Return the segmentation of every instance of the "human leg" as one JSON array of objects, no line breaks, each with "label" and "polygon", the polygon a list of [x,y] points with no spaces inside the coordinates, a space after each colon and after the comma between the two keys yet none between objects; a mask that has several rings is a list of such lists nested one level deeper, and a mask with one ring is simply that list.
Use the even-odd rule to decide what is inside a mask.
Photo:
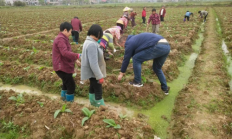
[{"label": "human leg", "polygon": [[95,97],[95,102],[94,106],[99,107],[101,105],[105,105],[104,102],[103,98],[102,97],[102,84],[100,84],[99,85],[98,80],[95,79],[97,78],[90,78],[91,84],[91,91],[94,91]]},{"label": "human leg", "polygon": [[155,28],[155,33],[158,34],[159,32],[159,24],[158,24],[155,26],[156,30]]}]

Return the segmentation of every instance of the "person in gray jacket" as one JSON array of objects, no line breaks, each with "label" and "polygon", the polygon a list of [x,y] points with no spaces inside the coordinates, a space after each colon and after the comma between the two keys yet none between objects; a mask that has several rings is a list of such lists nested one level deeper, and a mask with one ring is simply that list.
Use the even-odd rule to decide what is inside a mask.
[{"label": "person in gray jacket", "polygon": [[102,85],[106,76],[106,65],[104,59],[103,50],[101,46],[99,45],[98,40],[102,38],[103,34],[102,28],[99,25],[93,24],[88,31],[87,35],[88,35],[83,45],[81,60],[81,80],[90,80],[89,94],[89,98],[91,105],[98,107],[101,105],[105,105],[102,96]]},{"label": "person in gray jacket", "polygon": [[199,17],[203,18],[204,16],[204,22],[206,22],[206,19],[208,15],[208,12],[203,10],[202,11],[198,11]]}]

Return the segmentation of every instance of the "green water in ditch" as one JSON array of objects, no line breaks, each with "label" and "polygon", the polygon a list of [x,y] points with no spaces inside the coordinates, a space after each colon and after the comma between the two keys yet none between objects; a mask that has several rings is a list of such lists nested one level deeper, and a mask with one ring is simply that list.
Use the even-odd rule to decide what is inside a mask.
[{"label": "green water in ditch", "polygon": [[[168,121],[172,120],[171,119],[172,111],[174,107],[175,100],[178,95],[178,94],[182,89],[188,82],[189,77],[190,77],[195,64],[195,61],[197,57],[200,50],[200,47],[203,41],[204,37],[202,32],[199,32],[199,37],[196,41],[196,42],[192,47],[194,51],[190,56],[186,56],[187,60],[188,59],[183,67],[179,67],[180,74],[179,75],[177,79],[167,84],[171,87],[169,95],[165,97],[162,101],[158,103],[152,108],[148,110],[136,111],[135,109],[135,114],[137,113],[141,113],[149,117],[149,119],[148,123],[152,126],[156,133],[156,135],[162,139],[166,139],[168,135],[167,130],[170,125]],[[168,120],[163,119],[162,116],[165,116]],[[203,29],[203,24],[202,27]]]}]

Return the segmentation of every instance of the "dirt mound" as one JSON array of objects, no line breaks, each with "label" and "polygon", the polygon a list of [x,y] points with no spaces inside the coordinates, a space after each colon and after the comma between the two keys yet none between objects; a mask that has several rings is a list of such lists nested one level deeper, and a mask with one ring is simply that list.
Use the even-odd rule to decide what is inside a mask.
[{"label": "dirt mound", "polygon": [[[59,114],[54,120],[54,113],[56,110],[61,108],[64,102],[60,102],[56,100],[52,100],[46,97],[42,96],[35,96],[27,95],[23,94],[24,103],[20,103],[17,107],[15,101],[7,99],[12,96],[18,96],[13,90],[7,91],[1,90],[0,93],[1,98],[0,105],[0,120],[11,121],[16,125],[20,127],[24,126],[25,130],[30,131],[29,138],[38,139],[42,139],[47,138],[52,139],[56,139],[64,137],[66,138],[83,139],[116,139],[120,138],[129,139],[140,137],[146,139],[154,138],[154,132],[148,124],[143,120],[134,118],[132,119],[127,118],[123,119],[119,118],[119,114],[107,108],[89,108],[95,110],[95,112],[90,119],[85,122],[84,126],[81,126],[81,121],[85,116],[81,110],[84,106],[74,103],[66,103],[68,108],[73,112],[71,113],[65,113]],[[107,124],[103,122],[103,119],[112,119],[122,127],[119,129],[114,129],[113,127],[107,128]],[[43,107],[37,103],[42,101]],[[0,125],[1,128],[4,125]]]}]

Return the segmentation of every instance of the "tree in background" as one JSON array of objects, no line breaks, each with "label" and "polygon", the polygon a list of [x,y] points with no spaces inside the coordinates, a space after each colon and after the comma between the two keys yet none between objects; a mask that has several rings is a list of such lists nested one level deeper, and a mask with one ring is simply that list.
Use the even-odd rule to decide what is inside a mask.
[{"label": "tree in background", "polygon": [[5,6],[5,0],[0,0],[0,6]]}]

